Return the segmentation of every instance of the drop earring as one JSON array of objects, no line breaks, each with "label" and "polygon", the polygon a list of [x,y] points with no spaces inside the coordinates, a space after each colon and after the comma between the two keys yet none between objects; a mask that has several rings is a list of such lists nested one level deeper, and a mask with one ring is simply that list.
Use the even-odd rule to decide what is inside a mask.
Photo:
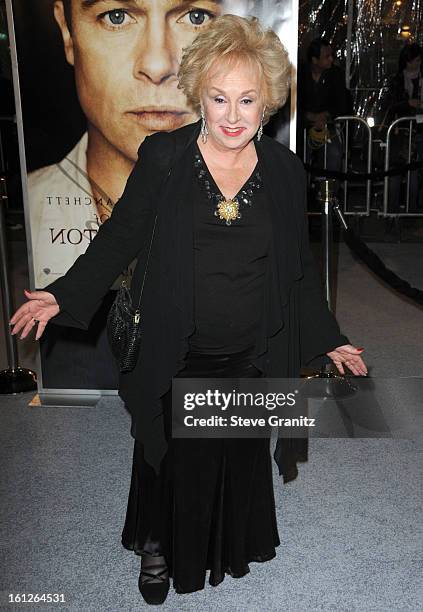
[{"label": "drop earring", "polygon": [[257,134],[257,139],[259,142],[263,134],[263,121],[266,107],[264,107],[260,124]]},{"label": "drop earring", "polygon": [[208,131],[205,117],[203,109],[201,109],[201,132],[202,142],[205,144],[207,141]]}]

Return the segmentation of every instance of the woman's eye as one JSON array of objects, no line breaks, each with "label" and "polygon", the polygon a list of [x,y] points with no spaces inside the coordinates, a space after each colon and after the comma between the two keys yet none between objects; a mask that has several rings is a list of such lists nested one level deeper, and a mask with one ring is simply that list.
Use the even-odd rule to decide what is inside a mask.
[{"label": "woman's eye", "polygon": [[223,103],[224,101],[224,99],[220,97],[217,97],[213,100],[218,103]]},{"label": "woman's eye", "polygon": [[243,99],[242,102],[243,104],[247,104],[247,105],[252,103],[254,101],[250,99]]},{"label": "woman's eye", "polygon": [[192,9],[182,17],[179,21],[184,21],[188,23],[197,27],[203,25],[208,22],[216,16],[212,13],[208,11],[201,9]]},{"label": "woman's eye", "polygon": [[108,27],[121,27],[126,25],[134,21],[128,14],[125,10],[121,9],[116,9],[112,11],[109,11],[100,16],[100,17]]}]

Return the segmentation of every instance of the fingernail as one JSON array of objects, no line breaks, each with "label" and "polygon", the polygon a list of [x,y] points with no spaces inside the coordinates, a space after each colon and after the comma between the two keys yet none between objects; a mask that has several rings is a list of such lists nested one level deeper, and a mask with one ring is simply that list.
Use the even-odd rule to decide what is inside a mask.
[{"label": "fingernail", "polygon": [[364,347],[357,347],[357,350],[362,351],[364,350]]}]

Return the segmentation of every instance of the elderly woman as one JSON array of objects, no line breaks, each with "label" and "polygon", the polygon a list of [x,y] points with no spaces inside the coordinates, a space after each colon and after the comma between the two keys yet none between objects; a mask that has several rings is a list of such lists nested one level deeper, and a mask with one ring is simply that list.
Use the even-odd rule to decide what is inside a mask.
[{"label": "elderly woman", "polygon": [[[210,570],[209,583],[217,586],[227,573],[239,578],[249,572],[248,562],[271,560],[280,541],[276,522],[269,439],[172,439],[170,387],[173,377],[298,377],[301,364],[326,353],[343,374],[345,364],[356,376],[367,372],[359,350],[349,344],[325,302],[309,248],[305,210],[305,174],[299,159],[282,145],[263,135],[263,125],[287,100],[290,67],[286,51],[274,32],[262,28],[257,20],[225,15],[215,20],[184,53],[179,75],[181,87],[202,120],[169,133],[158,133],[146,139],[140,148],[140,157],[111,216],[87,250],[64,277],[51,284],[46,291],[27,293],[28,300],[12,317],[13,334],[21,330],[24,338],[37,323],[36,339],[40,337],[48,321],[85,328],[112,282],[135,256],[139,257],[130,288],[135,301],[139,297],[148,261],[142,300],[143,341],[135,370],[121,374],[120,394],[131,414],[135,446],[127,515],[122,537],[123,546],[142,556],[139,588],[147,603],[163,603],[169,588],[169,575],[178,594],[204,589],[206,570]],[[281,445],[275,457],[282,473],[286,448]]]}]

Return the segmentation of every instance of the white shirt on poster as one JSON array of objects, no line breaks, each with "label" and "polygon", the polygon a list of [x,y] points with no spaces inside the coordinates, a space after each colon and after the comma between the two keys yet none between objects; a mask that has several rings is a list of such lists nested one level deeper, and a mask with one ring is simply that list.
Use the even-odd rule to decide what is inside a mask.
[{"label": "white shirt on poster", "polygon": [[98,230],[99,222],[96,204],[87,173],[87,152],[88,134],[84,133],[81,139],[65,158],[58,163],[36,170],[28,175],[28,187],[30,226],[32,245],[32,254],[36,289],[42,289],[61,276],[65,274],[79,256],[83,254]]}]

